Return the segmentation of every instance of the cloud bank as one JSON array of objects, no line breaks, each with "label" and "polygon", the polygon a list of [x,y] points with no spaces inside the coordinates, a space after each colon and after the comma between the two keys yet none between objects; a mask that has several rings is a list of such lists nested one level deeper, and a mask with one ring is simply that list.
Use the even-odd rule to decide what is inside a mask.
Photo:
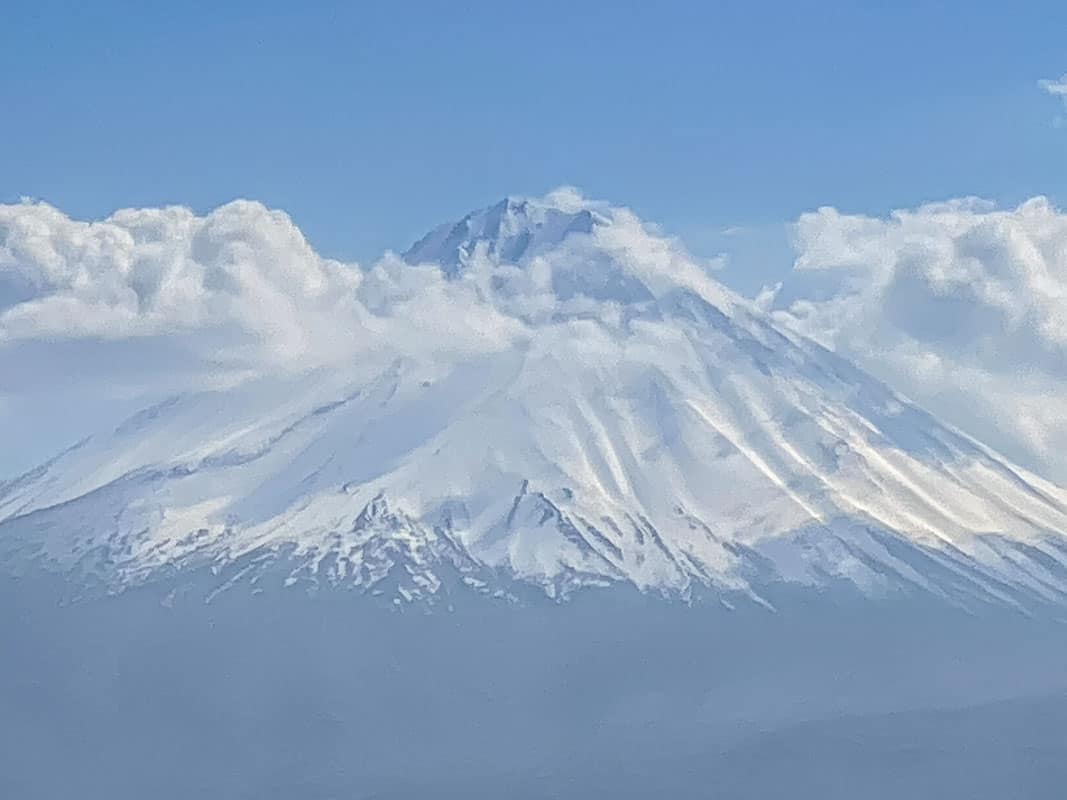
[{"label": "cloud bank", "polygon": [[[77,221],[43,202],[0,206],[0,345],[8,352],[42,346],[91,342],[99,350],[121,352],[134,342],[145,351],[159,350],[160,357],[201,363],[212,374],[283,370],[300,371],[407,347],[428,349],[494,346],[507,322],[489,306],[478,302],[469,285],[444,281],[435,270],[409,267],[390,254],[367,269],[319,257],[287,215],[250,201],[234,201],[202,217],[183,207],[123,210],[100,222]],[[429,319],[440,338],[419,337],[419,324]],[[460,307],[466,312],[451,316],[446,312]]]},{"label": "cloud bank", "polygon": [[506,347],[522,327],[480,299],[470,282],[445,281],[436,269],[405,266],[391,254],[366,268],[319,257],[287,215],[254,202],[235,201],[202,216],[182,207],[122,210],[99,222],[76,221],[48,204],[32,202],[0,206],[0,442],[0,479],[28,468],[81,437],[162,396],[183,391],[209,389],[267,377],[293,377],[312,369],[343,366],[354,377],[400,355],[413,353],[432,358]]},{"label": "cloud bank", "polygon": [[[394,358],[453,359],[520,345],[536,326],[594,317],[604,328],[625,325],[626,307],[683,286],[724,307],[737,300],[679,246],[622,209],[591,203],[569,189],[545,200],[570,213],[592,208],[612,223],[568,239],[515,267],[476,251],[460,275],[450,278],[433,264],[414,266],[391,254],[368,266],[321,258],[286,214],[249,201],[235,201],[202,216],[184,208],[123,210],[98,223],[75,220],[43,202],[0,206],[0,433],[15,456],[0,464],[0,475],[28,467],[114,416],[161,395],[319,369],[341,369],[354,379]],[[1029,466],[1067,483],[1067,216],[1042,197],[1007,210],[970,197],[869,218],[826,208],[801,216],[793,227],[795,267],[783,283],[764,292],[757,301],[783,323],[848,356],[945,420]]]},{"label": "cloud bank", "polygon": [[1022,462],[1040,467],[1061,481],[1067,480],[1067,216],[1041,196],[1012,209],[1000,209],[973,197],[893,212],[886,218],[844,214],[830,207],[802,215],[793,227],[796,264],[786,281],[761,299],[780,320],[850,357],[938,415]]},{"label": "cloud bank", "polygon": [[33,465],[85,433],[103,426],[137,405],[172,393],[229,386],[250,380],[297,377],[310,370],[329,368],[355,381],[399,357],[430,360],[463,358],[517,345],[536,326],[592,316],[607,325],[621,325],[620,306],[681,284],[712,293],[719,289],[676,243],[649,229],[628,211],[585,200],[575,190],[563,189],[541,200],[566,215],[594,207],[612,223],[567,240],[517,267],[477,253],[460,275],[448,276],[435,264],[411,265],[390,253],[369,266],[340,262],[320,257],[287,215],[251,201],[234,201],[200,217],[188,208],[128,209],[96,222],[76,220],[44,202],[0,206],[0,436],[10,444],[6,460],[0,457],[0,477]]},{"label": "cloud bank", "polygon": [[89,339],[117,341],[135,339],[171,338],[204,357],[229,365],[255,361],[285,362],[312,354],[323,342],[322,325],[346,318],[349,329],[338,333],[352,335],[359,324],[350,299],[359,281],[357,271],[317,256],[287,216],[254,203],[239,201],[225,206],[202,218],[183,208],[124,210],[99,223],[74,221],[53,207],[39,203],[0,207],[0,342],[9,344],[28,341]]}]

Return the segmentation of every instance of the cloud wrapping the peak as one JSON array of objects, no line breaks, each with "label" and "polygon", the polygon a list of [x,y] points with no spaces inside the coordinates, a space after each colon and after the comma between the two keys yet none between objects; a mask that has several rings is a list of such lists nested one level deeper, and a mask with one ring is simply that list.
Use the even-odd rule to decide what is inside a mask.
[{"label": "cloud wrapping the peak", "polygon": [[[618,326],[622,308],[679,285],[727,298],[677,243],[660,236],[627,211],[585,199],[573,188],[565,187],[529,204],[562,216],[595,214],[608,224],[546,231],[546,247],[517,264],[504,255],[476,248],[459,273],[434,263],[413,265],[390,253],[368,267],[320,257],[286,213],[240,199],[201,216],[183,207],[120,210],[101,222],[76,220],[46,203],[32,202],[0,206],[0,395],[9,398],[0,410],[0,430],[51,425],[42,398],[50,397],[49,408],[106,407],[111,402],[228,385],[265,376],[294,376],[319,368],[342,371],[354,381],[401,356],[431,362],[470,357],[514,346],[530,335],[530,328],[580,318]],[[495,210],[513,208],[506,202],[481,213],[488,222]],[[524,216],[516,224],[534,224]],[[98,426],[87,419],[86,431]]]},{"label": "cloud wrapping the peak", "polygon": [[772,295],[762,298],[782,321],[854,359],[936,413],[1016,458],[1067,477],[1067,216],[1040,196],[1012,209],[999,209],[974,197],[894,212],[885,218],[844,214],[830,207],[802,215],[792,230],[797,256],[793,273]]},{"label": "cloud wrapping the peak", "polygon": [[[355,381],[399,356],[437,363],[514,347],[543,326],[581,325],[610,338],[624,331],[628,317],[673,291],[694,292],[727,311],[739,299],[711,278],[707,266],[626,210],[588,201],[571,188],[535,201],[556,214],[594,214],[597,220],[514,260],[476,244],[458,271],[430,263],[413,265],[390,253],[366,268],[320,257],[287,215],[254,202],[235,201],[202,216],[182,207],[121,210],[102,222],[76,221],[43,202],[0,206],[0,431],[20,429],[26,442],[55,422],[47,414],[223,385],[264,376],[291,375],[318,368],[341,371]],[[853,359],[935,413],[1017,459],[1067,482],[1067,216],[1042,197],[1007,210],[967,197],[872,218],[824,208],[802,216],[793,227],[796,266],[786,281],[756,300],[782,322]],[[61,443],[96,426],[89,418]]]}]

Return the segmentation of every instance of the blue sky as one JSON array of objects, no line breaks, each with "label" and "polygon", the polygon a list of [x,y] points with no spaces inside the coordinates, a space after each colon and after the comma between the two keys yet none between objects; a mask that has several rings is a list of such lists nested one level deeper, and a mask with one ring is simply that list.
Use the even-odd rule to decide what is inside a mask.
[{"label": "blue sky", "polygon": [[564,183],[626,205],[680,235],[698,252],[733,251],[735,260],[725,279],[748,291],[787,268],[790,256],[780,224],[825,203],[853,212],[876,213],[945,197],[976,194],[1008,205],[1042,192],[1060,201],[1067,190],[1067,132],[1052,124],[1059,108],[1036,84],[1063,73],[1067,5],[1036,2],[1012,9],[985,3],[469,3],[123,3],[102,1],[88,4],[37,2],[8,7],[0,31],[0,91],[5,109],[0,151],[0,201],[40,197],[79,217],[102,217],[118,207],[181,203],[203,211],[235,197],[252,197],[289,211],[320,252],[345,259],[369,260],[388,247],[401,248],[433,225],[510,193],[538,194]]}]

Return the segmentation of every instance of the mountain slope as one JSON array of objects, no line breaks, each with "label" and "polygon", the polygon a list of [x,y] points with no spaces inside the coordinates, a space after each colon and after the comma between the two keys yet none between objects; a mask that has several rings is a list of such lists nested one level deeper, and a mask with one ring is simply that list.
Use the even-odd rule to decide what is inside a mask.
[{"label": "mountain slope", "polygon": [[[563,194],[539,200],[509,200],[433,232],[405,254],[411,281],[438,271],[514,325],[513,334],[479,350],[430,357],[381,339],[375,361],[169,397],[111,431],[96,434],[34,471],[0,487],[0,549],[8,566],[37,562],[120,586],[190,563],[238,564],[248,581],[282,559],[292,581],[343,583],[405,600],[433,598],[452,585],[502,594],[527,581],[556,596],[583,586],[627,582],[645,590],[762,597],[763,588],[779,580],[824,587],[844,581],[866,592],[925,591],[965,605],[977,599],[1017,604],[1062,602],[1067,591],[1067,494],[930,417],[831,352],[786,331],[708,277],[700,265],[624,211]],[[441,337],[450,333],[447,315],[437,325]]]}]

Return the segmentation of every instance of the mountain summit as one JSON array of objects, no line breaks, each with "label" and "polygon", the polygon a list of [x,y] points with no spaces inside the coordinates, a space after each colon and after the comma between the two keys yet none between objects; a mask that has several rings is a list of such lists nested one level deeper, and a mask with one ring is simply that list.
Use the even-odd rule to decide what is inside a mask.
[{"label": "mountain summit", "polygon": [[509,197],[488,208],[468,214],[457,222],[441,225],[422,238],[404,253],[403,258],[410,263],[438,263],[446,274],[455,275],[483,248],[482,255],[506,263],[516,263],[558,246],[571,234],[591,234],[596,226],[610,224],[610,218],[596,211],[580,198],[558,193],[543,200]]},{"label": "mountain summit", "polygon": [[[230,565],[239,581],[281,564],[290,583],[341,584],[389,594],[399,603],[465,590],[508,595],[531,583],[555,597],[589,586],[624,584],[673,595],[707,594],[766,602],[767,588],[780,583],[818,587],[848,585],[867,593],[922,592],[956,603],[1061,603],[1067,595],[1067,494],[933,418],[837,355],[793,334],[715,282],[701,265],[628,212],[563,193],[540,200],[509,199],[435,230],[407,251],[393,283],[470,285],[440,318],[397,322],[448,333],[449,314],[483,312],[507,323],[507,337],[492,329],[479,347],[426,353],[379,332],[367,311],[368,358],[291,378],[261,378],[225,388],[190,391],[154,404],[112,431],[99,432],[15,481],[0,485],[0,537],[7,565],[75,571],[116,588],[193,564]],[[386,277],[369,275],[379,296]]]}]

